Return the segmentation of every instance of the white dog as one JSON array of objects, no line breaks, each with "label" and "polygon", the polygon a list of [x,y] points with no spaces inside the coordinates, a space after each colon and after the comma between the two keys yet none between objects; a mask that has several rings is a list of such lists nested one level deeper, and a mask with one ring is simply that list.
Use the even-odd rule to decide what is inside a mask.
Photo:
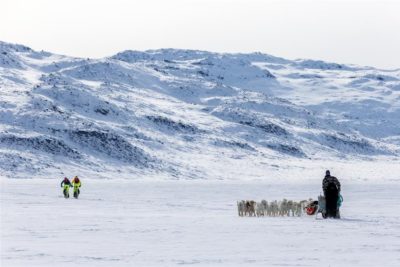
[{"label": "white dog", "polygon": [[268,202],[266,200],[262,200],[260,203],[256,203],[256,214],[258,217],[261,216],[266,216],[267,214],[268,206]]},{"label": "white dog", "polygon": [[267,215],[268,207],[268,202],[266,200],[262,200],[261,203],[264,211],[264,215]]},{"label": "white dog", "polygon": [[255,208],[256,212],[256,215],[257,217],[264,216],[264,210],[261,202],[257,202],[256,205],[256,210]]},{"label": "white dog", "polygon": [[279,201],[279,206],[278,204],[279,210],[279,214],[280,216],[284,216],[288,215],[289,211],[288,206],[288,200],[286,199],[281,200],[283,201]]},{"label": "white dog", "polygon": [[268,216],[272,216],[274,217],[279,215],[279,208],[278,203],[275,199],[274,201],[272,201],[268,207]]},{"label": "white dog", "polygon": [[242,200],[237,202],[238,210],[238,215],[242,217],[243,216],[245,215],[245,202],[246,201]]}]

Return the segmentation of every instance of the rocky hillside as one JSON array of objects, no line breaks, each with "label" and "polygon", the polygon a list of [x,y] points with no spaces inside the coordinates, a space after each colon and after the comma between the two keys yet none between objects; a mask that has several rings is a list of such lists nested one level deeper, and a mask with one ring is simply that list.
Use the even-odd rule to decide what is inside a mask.
[{"label": "rocky hillside", "polygon": [[309,60],[288,60],[259,53],[247,54],[221,54],[199,51],[165,49],[142,52],[125,51],[108,58],[98,59],[82,59],[35,51],[25,46],[0,42],[0,169],[3,174],[12,177],[60,176],[81,173],[102,178],[118,177],[129,178],[148,176],[193,179],[217,178],[224,179],[246,171],[251,176],[271,168],[287,166],[293,161],[338,160],[372,160],[396,158],[400,153],[400,70],[387,70]]}]

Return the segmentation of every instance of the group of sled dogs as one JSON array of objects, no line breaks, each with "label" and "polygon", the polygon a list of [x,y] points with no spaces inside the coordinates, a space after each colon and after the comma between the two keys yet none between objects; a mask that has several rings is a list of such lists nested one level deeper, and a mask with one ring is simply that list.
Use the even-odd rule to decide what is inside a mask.
[{"label": "group of sled dogs", "polygon": [[265,216],[269,216],[273,217],[280,216],[301,216],[304,214],[305,210],[313,201],[312,199],[306,200],[302,200],[298,202],[290,200],[284,199],[280,201],[275,200],[269,203],[265,200],[258,202],[251,200],[242,200],[237,202],[238,212],[238,216],[258,216],[256,217]]}]

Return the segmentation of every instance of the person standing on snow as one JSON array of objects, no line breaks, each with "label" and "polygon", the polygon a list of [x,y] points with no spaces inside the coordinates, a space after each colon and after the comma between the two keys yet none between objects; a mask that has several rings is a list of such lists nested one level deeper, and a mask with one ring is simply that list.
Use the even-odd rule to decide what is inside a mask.
[{"label": "person standing on snow", "polygon": [[80,194],[80,190],[79,188],[81,187],[81,183],[79,178],[77,177],[79,176],[75,176],[72,181],[73,188],[73,192],[74,198],[78,198],[79,194]]},{"label": "person standing on snow", "polygon": [[72,188],[72,185],[68,178],[66,177],[65,176],[62,182],[61,181],[61,186],[63,189],[63,193],[65,198],[69,198],[69,190],[71,186]]},{"label": "person standing on snow", "polygon": [[326,213],[322,215],[325,218],[340,218],[339,207],[339,201],[340,197],[341,185],[339,181],[336,177],[330,175],[330,171],[328,169],[322,183],[322,186],[326,202]]}]

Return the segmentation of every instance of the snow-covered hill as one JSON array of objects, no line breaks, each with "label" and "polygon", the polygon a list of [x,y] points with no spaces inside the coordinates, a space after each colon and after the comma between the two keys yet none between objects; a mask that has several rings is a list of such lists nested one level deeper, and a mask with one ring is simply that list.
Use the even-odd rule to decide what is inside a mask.
[{"label": "snow-covered hill", "polygon": [[400,153],[400,70],[387,70],[309,60],[288,60],[259,53],[247,54],[220,54],[200,51],[165,49],[142,52],[125,51],[108,58],[98,59],[82,59],[35,51],[25,46],[0,42],[0,170],[4,175],[14,177],[31,177],[81,173],[101,178],[121,177],[134,178],[147,176],[199,179],[225,179],[256,176],[268,170],[279,170],[302,165],[298,162],[326,162],[396,160]]}]

